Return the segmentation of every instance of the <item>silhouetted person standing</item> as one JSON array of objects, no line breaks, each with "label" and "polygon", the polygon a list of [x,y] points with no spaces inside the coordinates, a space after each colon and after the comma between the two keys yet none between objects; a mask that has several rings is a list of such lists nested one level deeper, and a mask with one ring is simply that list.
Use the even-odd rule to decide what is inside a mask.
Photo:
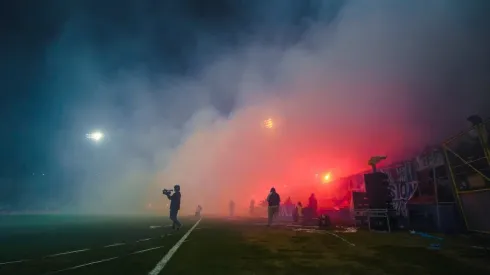
[{"label": "silhouetted person standing", "polygon": [[276,216],[279,210],[280,200],[280,195],[276,192],[275,188],[271,188],[270,192],[267,198],[268,206],[268,225],[269,227],[272,223],[273,218]]},{"label": "silhouetted person standing", "polygon": [[314,193],[313,192],[309,198],[309,203],[308,208],[310,208],[311,212],[311,213],[315,218],[317,215],[318,207],[318,203]]},{"label": "silhouetted person standing", "polygon": [[300,221],[300,219],[303,215],[303,207],[301,202],[298,202],[293,212],[293,221],[296,222]]},{"label": "silhouetted person standing", "polygon": [[170,214],[169,218],[173,223],[172,228],[175,229],[180,229],[182,225],[179,221],[177,215],[178,217],[178,212],[180,209],[181,198],[180,187],[179,185],[175,185],[174,187],[174,191],[173,195],[167,194],[166,195],[171,202],[170,203]]},{"label": "silhouetted person standing", "polygon": [[201,217],[201,214],[202,208],[199,204],[196,209],[195,216],[197,217]]}]

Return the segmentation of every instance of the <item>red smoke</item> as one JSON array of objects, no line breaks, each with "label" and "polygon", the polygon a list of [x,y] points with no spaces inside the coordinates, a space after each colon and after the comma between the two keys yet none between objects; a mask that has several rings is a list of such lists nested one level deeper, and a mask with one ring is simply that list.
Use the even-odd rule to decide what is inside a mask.
[{"label": "red smoke", "polygon": [[[346,189],[338,186],[335,179],[368,169],[367,160],[374,155],[387,155],[393,159],[404,155],[419,142],[417,134],[407,127],[396,123],[382,124],[388,120],[403,122],[405,114],[402,106],[394,113],[383,114],[383,106],[379,106],[379,116],[370,115],[365,121],[359,115],[365,101],[340,102],[326,93],[315,90],[309,91],[305,88],[287,98],[266,100],[256,105],[237,110],[233,119],[216,121],[207,127],[200,128],[190,135],[172,158],[170,164],[160,178],[160,185],[164,182],[180,183],[189,209],[194,209],[196,204],[200,204],[209,211],[218,212],[226,212],[228,200],[235,200],[238,210],[245,210],[253,197],[258,202],[266,197],[270,188],[275,187],[285,200],[290,195],[294,201],[301,200],[305,202],[310,193],[318,193],[320,205],[323,197],[340,199],[345,196]],[[328,85],[328,90],[349,88],[354,92],[362,87]],[[330,182],[326,184],[317,174],[322,176],[326,173],[331,173]]]}]

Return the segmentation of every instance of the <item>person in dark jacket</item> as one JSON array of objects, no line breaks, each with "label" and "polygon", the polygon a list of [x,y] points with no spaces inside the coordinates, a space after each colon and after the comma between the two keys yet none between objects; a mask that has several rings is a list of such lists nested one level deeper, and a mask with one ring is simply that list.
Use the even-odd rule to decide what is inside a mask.
[{"label": "person in dark jacket", "polygon": [[311,213],[313,216],[313,218],[317,216],[318,208],[318,202],[316,198],[314,193],[313,192],[309,198],[309,203],[308,208],[310,208]]},{"label": "person in dark jacket", "polygon": [[177,230],[181,228],[182,226],[178,219],[178,212],[180,209],[181,198],[180,187],[179,185],[175,185],[174,188],[174,193],[170,195],[168,192],[166,195],[170,201],[170,213],[169,217],[170,219],[173,223],[172,228]]},{"label": "person in dark jacket", "polygon": [[275,188],[271,188],[270,192],[267,198],[268,206],[268,225],[269,227],[272,223],[273,218],[278,214],[280,202],[280,195],[276,192]]}]

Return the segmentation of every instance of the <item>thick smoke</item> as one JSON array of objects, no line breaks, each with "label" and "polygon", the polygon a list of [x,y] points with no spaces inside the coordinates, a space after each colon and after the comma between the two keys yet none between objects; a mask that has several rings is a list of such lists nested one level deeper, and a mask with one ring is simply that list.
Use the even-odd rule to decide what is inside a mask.
[{"label": "thick smoke", "polygon": [[[488,41],[484,35],[488,30],[476,27],[479,7],[458,1],[339,1],[337,5],[322,5],[325,1],[312,1],[307,9],[304,1],[272,1],[267,6],[251,1],[247,7],[234,7],[242,12],[240,21],[252,22],[222,27],[214,21],[213,29],[194,30],[200,22],[193,24],[188,11],[181,9],[153,18],[137,7],[128,7],[144,25],[135,30],[124,32],[104,20],[94,23],[89,14],[80,12],[68,21],[63,32],[48,54],[51,69],[57,73],[60,88],[79,91],[79,96],[64,107],[67,130],[60,135],[56,151],[76,194],[71,202],[79,211],[118,212],[143,211],[148,208],[162,209],[167,202],[160,190],[178,184],[182,185],[184,213],[191,213],[198,203],[208,212],[224,212],[229,199],[235,200],[239,208],[245,208],[250,198],[262,199],[270,188],[306,184],[319,172],[330,171],[337,177],[364,170],[369,156],[386,154],[391,161],[407,157],[465,127],[465,118],[471,114],[484,112],[488,100],[489,76]],[[159,50],[153,48],[159,28],[181,29],[162,33],[162,39],[182,39],[182,49],[175,49],[175,56],[190,51],[188,57],[180,56],[181,63],[175,63],[173,54],[164,55],[157,63],[149,53]],[[104,51],[91,40],[98,27],[113,33]],[[95,145],[83,140],[84,133],[98,128],[108,135],[102,143]],[[159,68],[160,64],[182,64],[183,68],[173,65],[172,71]],[[274,122],[272,130],[264,127],[263,121],[269,118]]]}]

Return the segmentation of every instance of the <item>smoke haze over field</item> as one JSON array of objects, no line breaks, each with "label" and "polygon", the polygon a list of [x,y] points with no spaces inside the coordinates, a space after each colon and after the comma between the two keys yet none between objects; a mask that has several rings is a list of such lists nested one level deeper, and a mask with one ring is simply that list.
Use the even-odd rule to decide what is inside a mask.
[{"label": "smoke haze over field", "polygon": [[[235,199],[238,208],[245,208],[250,198],[263,199],[270,187],[276,186],[279,192],[284,185],[300,184],[314,178],[316,172],[330,171],[337,177],[364,170],[369,156],[383,154],[394,160],[407,157],[465,127],[465,117],[475,113],[486,114],[490,92],[489,18],[485,1],[276,1],[225,1],[207,8],[197,4],[176,4],[152,8],[143,1],[121,2],[116,10],[102,6],[73,8],[62,29],[47,49],[45,69],[51,77],[48,85],[60,104],[63,126],[50,148],[73,196],[68,205],[71,209],[86,212],[113,212],[140,211],[149,205],[160,207],[167,203],[160,190],[180,183],[182,188],[184,212],[192,212],[199,203],[210,213],[225,210],[229,199]],[[84,140],[84,134],[95,129],[103,131],[107,138],[99,145]],[[263,121],[269,118],[275,123],[271,129],[263,127]]]}]

